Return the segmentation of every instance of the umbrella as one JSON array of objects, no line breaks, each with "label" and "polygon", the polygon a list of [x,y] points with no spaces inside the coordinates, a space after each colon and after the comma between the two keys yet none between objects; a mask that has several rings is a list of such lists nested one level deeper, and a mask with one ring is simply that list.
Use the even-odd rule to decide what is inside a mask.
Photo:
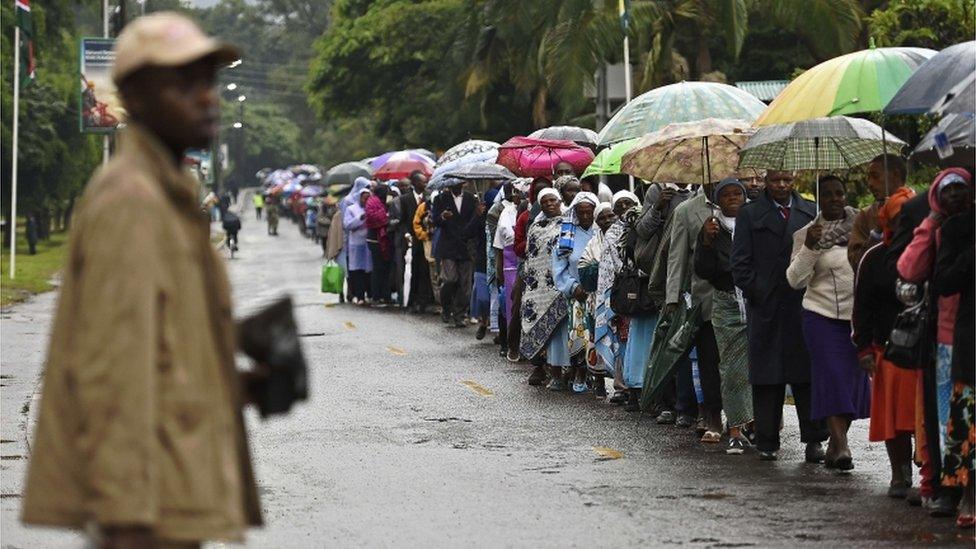
[{"label": "umbrella", "polygon": [[392,179],[397,179],[409,177],[412,172],[419,170],[429,177],[433,173],[434,161],[426,156],[410,151],[399,151],[389,156],[381,163],[379,163],[380,157],[374,160],[374,166],[378,166],[373,174],[378,178],[387,180]]},{"label": "umbrella", "polygon": [[573,166],[575,173],[581,173],[591,163],[594,157],[593,152],[588,148],[580,146],[570,141],[535,139],[524,137],[513,137],[499,147],[497,163],[503,165],[517,175],[523,177],[553,176],[555,165],[561,162],[566,162]]},{"label": "umbrella", "polygon": [[782,170],[848,169],[868,162],[884,152],[896,152],[905,146],[904,142],[889,133],[882,138],[882,129],[868,120],[838,116],[759,128],[742,148],[740,155],[740,167]]},{"label": "umbrella", "polygon": [[454,177],[442,176],[436,180],[432,180],[427,186],[427,190],[434,191],[441,190],[445,188],[459,184],[463,184],[466,181]]},{"label": "umbrella", "polygon": [[449,172],[468,164],[483,162],[495,163],[498,153],[498,143],[490,141],[476,140],[468,140],[450,148],[438,159],[431,180],[432,184],[437,182]]},{"label": "umbrella", "polygon": [[973,113],[976,103],[976,74],[971,74],[949,91],[944,100],[936,109],[939,114],[962,113]]},{"label": "umbrella", "polygon": [[[912,153],[912,159],[918,162],[946,166],[954,166],[965,167],[973,164],[976,145],[976,125],[973,114],[948,114],[923,137]],[[949,155],[945,158],[939,158],[937,143],[937,137],[944,133],[945,142],[949,144],[949,149],[945,151]]]},{"label": "umbrella", "polygon": [[738,150],[747,142],[752,130],[749,122],[739,120],[709,119],[699,121],[671,124],[640,139],[629,152],[623,155],[621,167],[624,172],[649,181],[697,184],[716,181],[735,174],[738,162]]},{"label": "umbrella", "polygon": [[412,149],[412,151],[425,156],[433,160],[437,160],[437,155],[431,151],[426,149],[420,148],[418,149]]},{"label": "umbrella", "polygon": [[623,155],[629,151],[636,145],[640,138],[635,138],[612,145],[599,152],[591,163],[582,174],[581,178],[585,178],[594,175],[614,175],[622,173],[621,168],[621,162]]},{"label": "umbrella", "polygon": [[327,190],[328,194],[333,197],[344,196],[350,192],[352,185],[348,184],[339,183],[330,185]]},{"label": "umbrella", "polygon": [[289,182],[282,186],[281,192],[286,195],[292,194],[299,191],[303,188],[301,184],[296,181],[291,181],[293,182]]},{"label": "umbrella", "polygon": [[326,192],[324,188],[318,185],[310,185],[303,188],[300,192],[301,196],[306,197],[313,197],[318,196]]},{"label": "umbrella", "polygon": [[332,185],[339,184],[352,185],[357,177],[371,177],[372,172],[369,166],[361,162],[346,162],[333,167],[326,172],[324,183],[326,185]]},{"label": "umbrella", "polygon": [[591,147],[595,147],[598,139],[598,135],[595,131],[585,128],[573,126],[555,126],[537,130],[529,135],[528,137],[536,139],[565,140],[574,142],[580,145]]},{"label": "umbrella", "polygon": [[482,181],[495,181],[502,180],[507,181],[517,178],[514,174],[505,167],[495,163],[482,162],[467,165],[459,168],[447,174],[445,177],[465,180]]},{"label": "umbrella", "polygon": [[599,145],[607,145],[639,137],[658,130],[671,123],[688,122],[710,118],[715,118],[754,121],[766,106],[754,96],[736,87],[712,82],[683,82],[656,88],[637,97],[620,109],[599,134]]},{"label": "umbrella", "polygon": [[976,41],[970,41],[951,46],[939,52],[924,63],[908,78],[882,111],[887,114],[919,114],[931,112],[940,104],[953,87],[976,71]]},{"label": "umbrella", "polygon": [[834,58],[819,64],[808,70],[791,82],[758,118],[756,126],[782,124],[822,117],[879,111],[885,107],[914,71],[937,52],[928,49],[899,47],[895,48],[870,48]]}]

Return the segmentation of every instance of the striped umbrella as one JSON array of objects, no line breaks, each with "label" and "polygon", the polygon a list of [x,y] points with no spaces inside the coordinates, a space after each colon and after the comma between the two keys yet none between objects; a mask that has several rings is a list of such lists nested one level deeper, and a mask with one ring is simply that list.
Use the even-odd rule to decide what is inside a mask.
[{"label": "striped umbrella", "polygon": [[600,132],[598,145],[604,146],[639,137],[658,130],[671,123],[690,122],[711,118],[744,120],[750,122],[754,121],[766,106],[754,96],[738,88],[724,84],[709,82],[682,82],[657,88],[635,98],[621,109]]},{"label": "striped umbrella", "polygon": [[937,53],[932,50],[921,48],[872,48],[840,56],[821,63],[808,70],[791,82],[758,118],[756,125],[761,126],[783,124],[816,118],[879,111],[884,108],[917,68]]}]

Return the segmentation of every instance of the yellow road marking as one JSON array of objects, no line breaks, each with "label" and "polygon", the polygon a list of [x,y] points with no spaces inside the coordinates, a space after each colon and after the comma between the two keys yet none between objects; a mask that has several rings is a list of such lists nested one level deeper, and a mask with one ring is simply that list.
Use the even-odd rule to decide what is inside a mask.
[{"label": "yellow road marking", "polygon": [[464,380],[460,382],[469,388],[473,391],[481,396],[486,397],[490,397],[494,395],[493,391],[476,382],[472,380]]},{"label": "yellow road marking", "polygon": [[326,303],[325,302],[324,307],[328,308],[332,308],[337,306],[337,303]]},{"label": "yellow road marking", "polygon": [[408,353],[403,349],[398,347],[392,346],[388,346],[387,349],[391,354],[398,356],[404,356]]},{"label": "yellow road marking", "polygon": [[600,461],[620,459],[624,457],[623,453],[617,450],[608,447],[596,446],[598,447],[593,447],[593,451],[597,453],[599,457],[596,459]]},{"label": "yellow road marking", "polygon": [[344,327],[348,330],[356,330],[356,326],[353,322],[347,321],[344,323]]}]

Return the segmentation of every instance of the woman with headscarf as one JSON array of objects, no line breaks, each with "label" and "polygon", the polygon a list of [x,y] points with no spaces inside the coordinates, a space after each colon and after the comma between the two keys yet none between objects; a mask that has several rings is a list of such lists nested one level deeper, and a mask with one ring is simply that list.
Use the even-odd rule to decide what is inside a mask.
[{"label": "woman with headscarf", "polygon": [[950,489],[942,497],[963,488],[963,500],[957,520],[958,526],[971,528],[973,524],[973,453],[976,446],[976,430],[973,419],[974,391],[972,332],[973,298],[973,247],[972,232],[973,186],[972,174],[962,168],[949,168],[939,173],[929,190],[928,199],[931,212],[915,230],[913,239],[899,259],[897,265],[899,274],[904,280],[919,284],[930,279],[930,292],[936,300],[937,314],[935,375],[940,443],[933,443],[941,449],[942,467],[941,485]]},{"label": "woman with headscarf", "polygon": [[[568,303],[568,316],[560,325],[549,346],[549,362],[552,368],[550,390],[558,391],[565,388],[564,378],[573,379],[572,390],[578,394],[587,392],[585,358],[587,335],[585,323],[585,304],[588,293],[580,286],[579,273],[579,261],[594,232],[595,209],[599,201],[595,194],[587,192],[579,192],[565,213],[558,245],[553,256],[553,269],[555,284]],[[559,379],[559,367],[564,379]]]},{"label": "woman with headscarf", "polygon": [[721,396],[728,427],[728,439],[727,454],[739,455],[744,453],[749,443],[741,430],[753,420],[751,383],[749,383],[748,354],[744,303],[741,293],[733,284],[730,261],[736,214],[747,198],[747,189],[737,178],[727,178],[718,183],[713,192],[712,200],[719,208],[716,215],[707,219],[697,237],[698,241],[694,254],[694,268],[697,275],[712,286],[712,322],[719,354],[719,370],[721,381]]},{"label": "woman with headscarf", "polygon": [[[521,312],[522,308],[522,293],[524,289],[524,277],[522,271],[526,254],[527,233],[532,220],[541,212],[538,195],[544,188],[551,187],[551,182],[545,178],[537,178],[532,180],[527,190],[528,194],[528,201],[519,208],[514,229],[513,249],[518,262],[517,276],[511,292],[512,298],[512,318],[508,319],[507,344],[508,352],[507,359],[511,362],[518,362],[522,357],[520,353],[522,328]],[[545,379],[545,371],[540,369],[534,378],[530,378],[530,384],[541,384]]]},{"label": "woman with headscarf", "polygon": [[579,261],[579,273],[580,285],[587,293],[587,300],[585,306],[586,313],[585,318],[587,334],[586,357],[586,362],[594,378],[594,395],[601,399],[606,397],[606,388],[603,379],[608,373],[611,377],[614,373],[603,366],[603,362],[597,354],[594,343],[596,308],[596,292],[598,284],[600,263],[605,243],[605,234],[616,221],[616,217],[609,202],[601,202],[597,205],[594,215],[597,229],[587,245]]},{"label": "woman with headscarf", "polygon": [[870,390],[868,378],[858,365],[857,352],[851,341],[851,314],[853,306],[854,274],[847,256],[847,247],[857,210],[847,205],[845,184],[839,177],[827,175],[819,180],[819,213],[814,220],[795,233],[791,261],[786,271],[787,282],[796,290],[804,289],[802,323],[803,333],[810,356],[811,382],[810,416],[812,420],[826,420],[830,437],[825,459],[826,467],[850,472],[854,466],[847,436],[851,421],[870,416]]},{"label": "woman with headscarf", "polygon": [[529,378],[529,385],[541,385],[545,380],[546,349],[557,328],[565,319],[568,313],[567,301],[556,286],[553,274],[553,256],[559,235],[562,220],[560,194],[549,187],[539,192],[538,199],[542,210],[534,220],[527,233],[522,275],[523,289],[521,299],[521,324],[520,353],[532,362],[534,369]]},{"label": "woman with headscarf", "polygon": [[345,248],[347,252],[348,276],[349,290],[352,302],[358,305],[365,304],[367,288],[369,284],[369,275],[372,271],[372,263],[369,248],[367,242],[366,211],[366,205],[371,193],[368,187],[360,189],[357,201],[346,205],[343,216],[343,226],[347,234],[347,244]]},{"label": "woman with headscarf", "polygon": [[613,374],[615,392],[609,402],[616,404],[623,404],[627,401],[629,392],[624,381],[623,366],[629,320],[625,317],[615,315],[610,306],[610,295],[616,275],[623,265],[623,257],[621,250],[627,223],[621,219],[626,216],[640,215],[640,202],[636,195],[629,191],[620,191],[612,197],[611,208],[618,218],[605,233],[595,296],[594,346],[605,370]]},{"label": "woman with headscarf", "polygon": [[872,377],[871,409],[869,441],[885,443],[891,469],[891,479],[887,493],[889,497],[902,499],[906,497],[912,484],[912,446],[911,437],[915,429],[916,388],[920,379],[917,372],[899,367],[884,358],[884,347],[889,338],[895,318],[904,309],[896,294],[897,271],[885,259],[892,237],[896,220],[903,204],[916,194],[910,187],[901,187],[879,207],[877,225],[882,241],[863,253],[856,274],[852,318],[852,341],[857,349],[860,367]]}]

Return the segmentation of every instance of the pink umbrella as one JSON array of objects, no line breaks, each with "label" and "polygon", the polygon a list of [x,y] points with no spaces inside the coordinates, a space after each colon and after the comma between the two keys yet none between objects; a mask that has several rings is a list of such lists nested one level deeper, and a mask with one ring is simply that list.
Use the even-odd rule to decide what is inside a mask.
[{"label": "pink umbrella", "polygon": [[590,149],[567,140],[558,140],[538,139],[518,136],[512,138],[498,148],[497,163],[503,165],[520,177],[551,177],[555,170],[555,166],[561,162],[566,162],[573,166],[574,171],[578,174],[582,173],[595,157]]},{"label": "pink umbrella", "polygon": [[381,180],[399,179],[409,177],[410,173],[416,170],[420,170],[429,178],[434,170],[434,161],[427,156],[411,151],[399,151],[389,156],[375,171],[373,175],[377,178]]}]

